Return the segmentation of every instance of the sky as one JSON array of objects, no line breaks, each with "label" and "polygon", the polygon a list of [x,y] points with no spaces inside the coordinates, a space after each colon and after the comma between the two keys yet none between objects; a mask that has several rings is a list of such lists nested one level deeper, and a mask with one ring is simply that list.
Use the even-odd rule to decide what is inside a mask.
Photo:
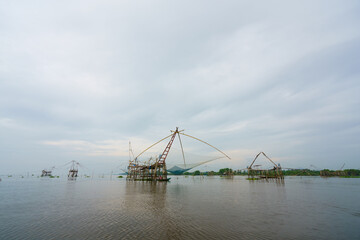
[{"label": "sky", "polygon": [[[345,168],[360,168],[360,1],[310,1],[185,1],[106,1],[82,0],[68,1],[40,0],[36,1],[0,0],[0,174],[36,172],[77,159],[89,171],[108,172],[125,165],[129,159],[129,140],[136,155],[151,144],[168,135],[176,127],[213,145],[225,152],[231,159],[221,159],[205,165],[202,169],[215,170],[222,167],[245,168],[261,150],[276,162],[287,168],[338,169],[345,163]],[[190,162],[217,154],[212,149],[185,138],[184,148]],[[156,154],[166,146],[160,144],[151,154]],[[179,149],[179,143],[174,143],[174,149]]]}]

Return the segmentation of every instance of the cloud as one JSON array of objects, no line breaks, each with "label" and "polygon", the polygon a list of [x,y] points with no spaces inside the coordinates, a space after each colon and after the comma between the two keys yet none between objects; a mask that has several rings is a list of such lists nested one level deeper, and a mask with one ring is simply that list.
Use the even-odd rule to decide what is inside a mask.
[{"label": "cloud", "polygon": [[74,151],[80,152],[85,155],[92,156],[127,156],[128,152],[124,151],[120,151],[122,150],[118,147],[126,144],[122,141],[105,141],[92,143],[87,141],[73,140],[61,140],[59,141],[45,141],[41,143],[43,144],[53,146],[60,147],[64,149],[70,149]]},{"label": "cloud", "polygon": [[7,128],[10,128],[16,126],[16,123],[15,125],[14,120],[7,118],[0,118],[0,126]]},{"label": "cloud", "polygon": [[[0,154],[2,169],[21,169],[27,157],[42,167],[46,161],[60,162],[74,155],[108,169],[120,159],[126,161],[129,139],[139,152],[178,126],[190,134],[205,140],[237,158],[248,160],[258,152],[263,151],[287,164],[306,167],[310,164],[332,168],[337,167],[340,157],[350,167],[359,167],[355,157],[360,154],[359,123],[359,73],[358,64],[360,56],[359,3],[342,1],[294,2],[283,1],[255,3],[248,1],[228,1],[222,4],[215,1],[183,2],[154,1],[143,3],[132,1],[85,1],[73,2],[39,1],[35,3],[18,2],[1,2],[0,20],[0,143],[7,147]],[[188,148],[194,154],[208,151],[189,143]],[[102,165],[105,158],[109,165]]]}]

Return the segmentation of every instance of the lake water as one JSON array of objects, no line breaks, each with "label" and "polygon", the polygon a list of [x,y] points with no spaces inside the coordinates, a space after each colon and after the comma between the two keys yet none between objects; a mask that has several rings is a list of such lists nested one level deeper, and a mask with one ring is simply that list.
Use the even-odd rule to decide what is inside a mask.
[{"label": "lake water", "polygon": [[305,177],[286,177],[284,183],[273,181],[248,181],[245,177],[237,176],[233,178],[172,176],[170,183],[129,182],[124,179],[100,179],[79,178],[75,181],[68,181],[64,178],[55,179],[43,178],[22,178],[15,179],[4,177],[0,184],[0,239],[151,239],[360,239],[360,179]]}]

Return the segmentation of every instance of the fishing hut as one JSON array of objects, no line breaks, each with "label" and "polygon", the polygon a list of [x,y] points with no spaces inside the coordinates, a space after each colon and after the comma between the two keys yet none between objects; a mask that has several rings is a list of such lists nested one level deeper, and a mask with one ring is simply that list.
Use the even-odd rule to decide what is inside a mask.
[{"label": "fishing hut", "polygon": [[76,180],[76,179],[78,175],[78,167],[79,163],[74,160],[72,160],[71,163],[71,167],[68,174],[68,179],[71,180]]},{"label": "fishing hut", "polygon": [[160,164],[159,159],[160,158],[156,158],[155,162],[151,162],[152,158],[150,158],[148,162],[141,163],[138,161],[131,162],[128,168],[128,174],[127,179],[131,180],[140,181],[168,181],[167,175],[166,164]]},{"label": "fishing hut", "polygon": [[335,170],[337,171],[326,169],[320,171],[320,176],[323,177],[336,177],[334,176],[341,177],[346,176],[346,175],[345,171],[341,170]]},{"label": "fishing hut", "polygon": [[51,177],[52,175],[52,171],[44,170],[42,170],[41,178],[42,177]]},{"label": "fishing hut", "polygon": [[[251,164],[247,169],[248,173],[248,178],[250,179],[254,179],[258,178],[263,179],[284,179],[284,176],[283,171],[279,163],[277,166],[264,152],[261,152],[257,154],[255,158]],[[268,169],[265,169],[257,168],[261,165],[254,165],[254,164],[257,159],[261,154],[265,156],[274,166],[272,168]]]},{"label": "fishing hut", "polygon": [[53,167],[49,170],[46,169],[42,170],[41,178],[42,177],[51,177],[52,176],[52,172],[55,167]]},{"label": "fishing hut", "polygon": [[[220,152],[226,157],[230,159],[227,155],[215,147],[202,140],[192,136],[183,133],[184,130],[178,130],[177,126],[174,132],[171,129],[171,134],[155,143],[143,151],[136,157],[132,159],[131,158],[130,152],[132,152],[130,144],[129,147],[129,152],[130,158],[128,167],[128,171],[127,180],[140,181],[169,181],[167,168],[166,165],[166,159],[176,136],[178,136],[181,148],[185,168],[186,170],[185,156],[183,147],[180,135],[186,136],[206,144]],[[142,154],[154,146],[170,137],[170,139],[168,143],[163,151],[159,156],[155,158],[151,158],[147,161],[141,163],[138,159]]]},{"label": "fishing hut", "polygon": [[347,175],[343,169],[345,165],[345,162],[339,170],[335,170],[334,172],[334,170],[324,169],[320,171],[320,176],[325,177],[335,177],[333,176],[343,177]]}]

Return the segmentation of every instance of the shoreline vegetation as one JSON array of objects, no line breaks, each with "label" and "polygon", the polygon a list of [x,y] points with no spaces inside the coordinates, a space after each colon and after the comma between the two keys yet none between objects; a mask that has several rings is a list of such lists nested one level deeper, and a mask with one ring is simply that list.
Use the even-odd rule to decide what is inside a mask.
[{"label": "shoreline vegetation", "polygon": [[[312,176],[333,177],[356,178],[360,178],[360,170],[358,169],[333,170],[325,169],[321,170],[299,169],[293,169],[289,170],[283,170],[283,175],[286,176]],[[247,170],[234,170],[230,168],[223,168],[218,171],[219,172],[212,171],[200,172],[199,170],[192,172],[186,172],[180,175],[196,176],[198,175],[211,176],[235,176],[233,175],[247,176],[248,174]],[[170,174],[168,175],[172,175],[174,174]]]}]

